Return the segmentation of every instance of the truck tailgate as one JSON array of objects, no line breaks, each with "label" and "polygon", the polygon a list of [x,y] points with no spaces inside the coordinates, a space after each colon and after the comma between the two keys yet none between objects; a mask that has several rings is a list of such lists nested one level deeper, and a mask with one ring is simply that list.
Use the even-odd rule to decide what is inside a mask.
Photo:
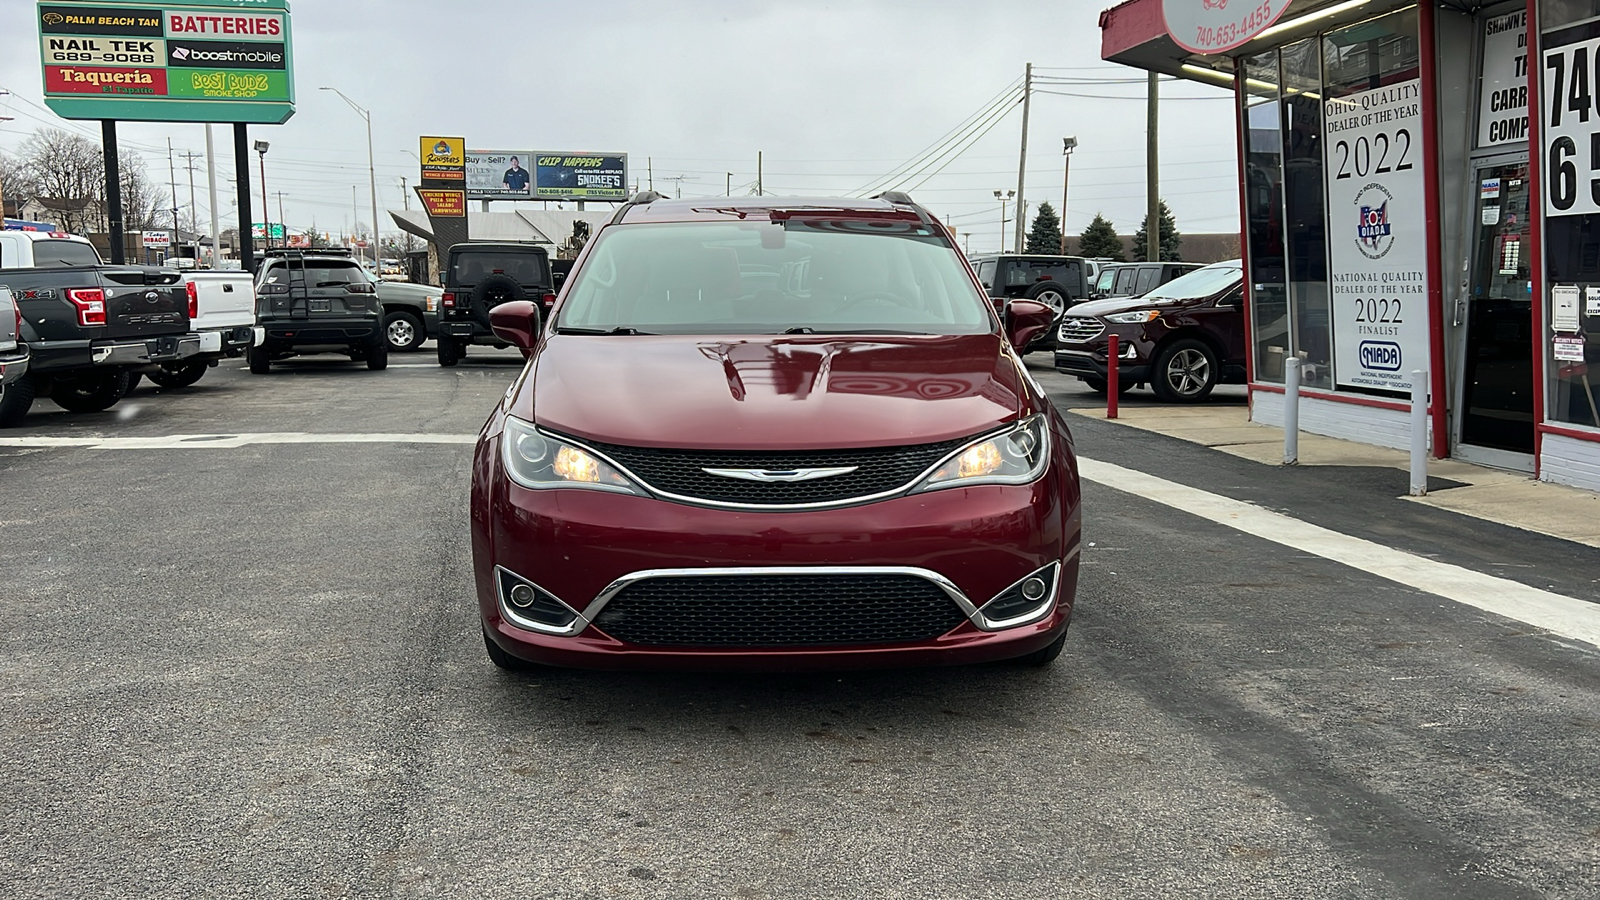
[{"label": "truck tailgate", "polygon": [[189,272],[184,280],[195,287],[197,315],[191,318],[191,328],[196,331],[222,330],[255,323],[255,300],[252,276],[246,271]]},{"label": "truck tailgate", "polygon": [[132,266],[116,267],[108,266],[100,269],[105,297],[105,329],[94,336],[115,339],[188,333],[189,326],[187,311],[187,294],[178,272],[149,267]]}]

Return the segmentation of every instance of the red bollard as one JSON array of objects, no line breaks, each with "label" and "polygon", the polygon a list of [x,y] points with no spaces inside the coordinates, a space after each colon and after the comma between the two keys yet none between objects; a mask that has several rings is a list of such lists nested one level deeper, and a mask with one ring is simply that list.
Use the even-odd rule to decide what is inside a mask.
[{"label": "red bollard", "polygon": [[1113,333],[1109,338],[1107,374],[1107,419],[1114,419],[1118,417],[1119,376],[1119,336]]}]

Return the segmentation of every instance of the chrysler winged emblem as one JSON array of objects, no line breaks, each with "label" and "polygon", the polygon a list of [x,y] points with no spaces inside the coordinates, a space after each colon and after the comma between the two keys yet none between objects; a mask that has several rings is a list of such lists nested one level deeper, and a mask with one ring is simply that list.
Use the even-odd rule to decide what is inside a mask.
[{"label": "chrysler winged emblem", "polygon": [[769,483],[788,483],[808,481],[845,474],[856,471],[859,466],[842,466],[780,470],[703,468],[702,471],[708,474],[722,477]]}]

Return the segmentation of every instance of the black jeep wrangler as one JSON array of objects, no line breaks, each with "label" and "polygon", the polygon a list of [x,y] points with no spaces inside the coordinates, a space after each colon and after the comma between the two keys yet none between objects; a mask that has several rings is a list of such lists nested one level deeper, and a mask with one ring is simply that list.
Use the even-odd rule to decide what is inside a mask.
[{"label": "black jeep wrangler", "polygon": [[387,368],[389,346],[382,327],[384,311],[373,284],[346,249],[268,250],[256,275],[257,323],[265,332],[264,342],[248,351],[250,370],[257,374],[269,373],[272,362],[307,353],[329,352],[346,354],[353,360],[364,360],[371,371]]},{"label": "black jeep wrangler", "polygon": [[546,248],[533,244],[514,243],[466,242],[451,247],[444,276],[436,343],[439,365],[447,367],[454,366],[466,355],[467,347],[474,344],[502,347],[508,346],[494,335],[490,327],[489,310],[508,301],[527,300],[537,303],[546,314],[554,301],[552,269]]}]

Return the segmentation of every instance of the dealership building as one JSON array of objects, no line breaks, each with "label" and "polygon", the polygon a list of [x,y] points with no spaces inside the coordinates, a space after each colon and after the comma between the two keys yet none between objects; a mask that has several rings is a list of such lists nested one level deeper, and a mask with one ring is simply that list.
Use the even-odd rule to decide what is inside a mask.
[{"label": "dealership building", "polygon": [[1541,479],[1600,490],[1600,46],[1600,0],[1427,0],[1129,0],[1101,13],[1102,56],[1110,62],[1234,89],[1249,346],[1250,415],[1255,422],[1283,422],[1285,361],[1297,357],[1302,371],[1301,427],[1312,432],[1398,448],[1410,446],[1409,398],[1413,371],[1424,370],[1429,388],[1429,438],[1434,454],[1532,473]]}]

